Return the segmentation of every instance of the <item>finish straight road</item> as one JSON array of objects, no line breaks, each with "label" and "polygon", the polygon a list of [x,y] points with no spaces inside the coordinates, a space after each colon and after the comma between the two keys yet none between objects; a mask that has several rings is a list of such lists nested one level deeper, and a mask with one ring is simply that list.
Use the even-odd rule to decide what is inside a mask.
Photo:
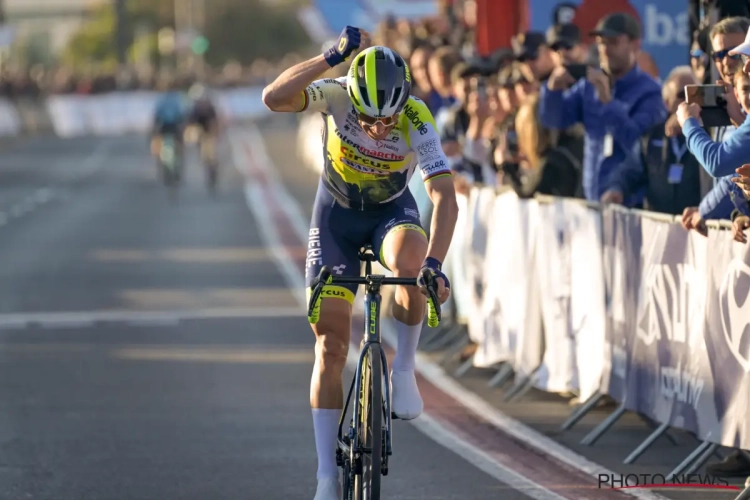
[{"label": "finish straight road", "polygon": [[[190,155],[188,180],[174,201],[157,180],[144,136],[73,140],[39,139],[4,150],[0,164],[0,314],[0,499],[96,500],[185,499],[237,500],[313,499],[316,461],[308,399],[314,340],[295,296],[262,239],[260,226],[248,209],[243,179],[233,168],[226,153],[221,188],[216,198],[208,195],[194,154]],[[385,499],[512,499],[547,498],[537,491],[520,492],[442,446],[408,423],[396,422],[391,472],[384,482]],[[315,185],[304,172],[288,188],[308,208]]]}]

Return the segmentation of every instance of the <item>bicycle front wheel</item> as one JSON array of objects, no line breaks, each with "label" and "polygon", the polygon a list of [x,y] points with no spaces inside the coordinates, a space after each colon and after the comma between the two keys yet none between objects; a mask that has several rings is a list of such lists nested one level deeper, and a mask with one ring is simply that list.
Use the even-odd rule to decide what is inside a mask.
[{"label": "bicycle front wheel", "polygon": [[381,349],[380,344],[371,344],[363,371],[362,389],[359,403],[361,407],[359,427],[359,435],[361,446],[365,448],[365,452],[361,456],[361,472],[355,476],[355,500],[380,500],[381,470],[383,447],[383,430],[382,426],[383,416],[383,399]]}]

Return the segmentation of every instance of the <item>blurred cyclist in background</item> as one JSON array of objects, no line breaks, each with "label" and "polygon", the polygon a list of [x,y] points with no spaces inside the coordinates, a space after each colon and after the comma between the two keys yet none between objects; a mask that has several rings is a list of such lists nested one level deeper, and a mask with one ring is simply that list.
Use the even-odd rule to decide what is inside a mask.
[{"label": "blurred cyclist in background", "polygon": [[188,113],[188,108],[186,100],[180,91],[177,81],[168,83],[166,92],[159,98],[156,104],[154,114],[154,124],[152,135],[151,151],[153,156],[158,159],[161,143],[161,138],[167,134],[173,134],[177,145],[179,157],[182,158],[184,150],[184,131],[187,123]]},{"label": "blurred cyclist in background", "polygon": [[216,146],[220,129],[219,115],[216,108],[209,95],[208,90],[203,84],[194,84],[189,91],[189,96],[191,100],[192,106],[189,122],[197,127],[199,134],[199,145],[201,161],[207,170],[207,181],[212,187],[216,183],[218,171],[218,163],[216,151]]}]

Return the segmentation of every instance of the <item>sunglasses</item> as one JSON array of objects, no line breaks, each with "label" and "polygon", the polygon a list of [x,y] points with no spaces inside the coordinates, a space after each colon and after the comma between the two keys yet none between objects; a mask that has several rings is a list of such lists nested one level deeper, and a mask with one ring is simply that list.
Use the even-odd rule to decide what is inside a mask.
[{"label": "sunglasses", "polygon": [[706,54],[703,50],[699,49],[695,49],[690,52],[690,54],[691,58],[695,59],[699,59],[704,57],[707,55]]},{"label": "sunglasses", "polygon": [[735,46],[731,48],[714,52],[713,55],[713,59],[718,62],[723,60],[726,56],[727,57],[732,60],[740,60],[740,54],[733,55],[729,55],[730,51],[734,50]]},{"label": "sunglasses", "polygon": [[389,117],[375,118],[359,113],[358,116],[359,121],[369,126],[373,126],[379,123],[386,127],[394,125],[398,122],[399,114]]}]

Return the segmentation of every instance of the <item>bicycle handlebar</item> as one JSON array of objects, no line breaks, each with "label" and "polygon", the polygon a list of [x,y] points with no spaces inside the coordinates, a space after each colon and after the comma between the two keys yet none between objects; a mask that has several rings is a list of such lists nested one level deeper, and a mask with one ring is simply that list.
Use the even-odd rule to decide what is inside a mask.
[{"label": "bicycle handlebar", "polygon": [[[311,324],[316,324],[319,320],[322,289],[327,285],[344,284],[369,285],[373,281],[370,276],[346,277],[333,276],[329,267],[325,265],[321,270],[312,287],[308,307],[308,319]],[[433,328],[438,326],[441,320],[441,312],[440,303],[436,289],[435,277],[427,268],[421,271],[420,276],[425,284],[428,294],[427,306],[428,326]],[[399,278],[381,277],[377,282],[382,285],[394,285],[417,286],[419,278]]]}]

